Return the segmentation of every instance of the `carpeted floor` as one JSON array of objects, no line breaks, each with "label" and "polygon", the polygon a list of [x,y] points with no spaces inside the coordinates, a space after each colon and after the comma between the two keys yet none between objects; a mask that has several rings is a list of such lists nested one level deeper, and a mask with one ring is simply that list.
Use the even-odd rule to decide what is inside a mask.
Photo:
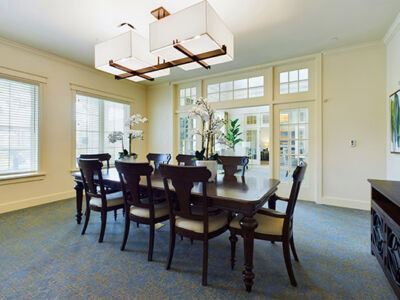
[{"label": "carpeted floor", "polygon": [[187,299],[191,298],[202,299],[384,299],[396,299],[376,259],[370,254],[369,239],[370,225],[369,212],[330,207],[299,201],[295,214],[295,240],[300,263],[293,262],[298,288],[291,287],[285,268],[281,245],[256,240],[254,258],[256,279],[251,295],[245,292],[241,276],[243,257],[242,240],[237,244],[238,262],[235,271],[230,271],[230,248],[227,233],[210,241],[208,278],[209,286],[201,287],[202,243],[195,241],[191,247],[190,241],[178,239],[171,271],[165,270],[169,234],[168,225],[156,230],[154,262],[147,262],[148,228],[142,224],[139,229],[133,224],[125,253],[119,250],[123,229],[123,219],[120,213],[115,223],[111,212],[109,215],[104,244],[97,243],[100,226],[100,214],[93,212],[86,235],[80,236],[81,225],[77,225],[74,219],[75,212],[74,199],[59,202],[6,214],[0,215],[0,299],[72,299],[76,298],[93,299],[101,298],[160,299],[168,298]]}]

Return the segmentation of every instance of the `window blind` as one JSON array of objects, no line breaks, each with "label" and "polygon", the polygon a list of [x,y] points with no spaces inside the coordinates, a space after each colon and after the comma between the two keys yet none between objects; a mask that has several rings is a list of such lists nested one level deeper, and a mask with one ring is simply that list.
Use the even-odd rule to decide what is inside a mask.
[{"label": "window blind", "polygon": [[[76,97],[76,154],[77,158],[81,154],[109,153],[112,157],[112,161],[118,158],[118,152],[122,151],[121,140],[113,144],[109,142],[108,137],[109,133],[116,131],[124,131],[126,121],[128,120],[130,112],[130,105],[98,98],[77,94]],[[123,142],[126,150],[128,147],[128,139],[126,137]]]},{"label": "window blind", "polygon": [[38,139],[38,121],[39,87],[38,85],[0,78],[0,175],[4,175],[20,173],[34,172],[38,171],[39,154]]}]

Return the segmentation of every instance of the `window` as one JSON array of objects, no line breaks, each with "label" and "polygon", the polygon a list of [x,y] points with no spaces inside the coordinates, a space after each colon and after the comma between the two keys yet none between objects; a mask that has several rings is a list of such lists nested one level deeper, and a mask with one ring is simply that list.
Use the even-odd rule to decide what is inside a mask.
[{"label": "window", "polygon": [[39,152],[38,147],[38,116],[39,94],[39,85],[32,84],[0,78],[0,175],[33,172],[38,171]]},{"label": "window", "polygon": [[181,88],[180,91],[180,105],[182,106],[194,104],[194,102],[197,97],[197,91],[196,87],[193,87],[189,88]]},{"label": "window", "polygon": [[207,87],[207,94],[209,102],[228,101],[244,99],[262,97],[264,96],[264,76],[257,76],[259,77],[254,77],[236,80],[210,84]]},{"label": "window", "polygon": [[192,132],[196,127],[196,119],[190,119],[186,116],[182,115],[179,118],[179,153],[182,154],[190,154],[190,155],[194,154],[194,153],[196,149],[196,135]]},{"label": "window", "polygon": [[303,92],[307,92],[309,89],[309,84],[308,86],[309,80],[309,71],[306,67],[305,69],[295,70],[280,73],[280,94],[287,94]]},{"label": "window", "polygon": [[[108,137],[109,134],[114,131],[124,131],[126,121],[128,120],[130,112],[130,105],[101,99],[78,94],[76,96],[76,154],[77,158],[80,154],[97,153],[110,153],[113,161],[118,158],[118,152],[122,152],[122,145],[120,140],[113,144],[109,142]],[[124,145],[127,150],[129,143],[128,138],[124,138]]]}]

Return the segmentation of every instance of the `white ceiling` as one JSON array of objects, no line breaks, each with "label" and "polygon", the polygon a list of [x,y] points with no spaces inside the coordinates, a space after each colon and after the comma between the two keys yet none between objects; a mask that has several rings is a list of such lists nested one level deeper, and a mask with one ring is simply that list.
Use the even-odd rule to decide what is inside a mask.
[{"label": "white ceiling", "polygon": [[[168,77],[156,79],[155,83],[184,79],[238,68],[311,53],[331,48],[381,39],[400,10],[400,0],[208,0],[233,33],[235,40],[235,58],[233,62],[213,66],[210,71],[200,69],[186,72],[175,68]],[[148,24],[155,20],[150,11],[160,6],[165,7],[171,14],[201,0],[26,0],[0,0],[0,36],[9,39],[51,52],[90,66],[94,66],[94,44],[109,39],[128,29],[118,28],[121,22],[128,22],[135,26],[141,34],[148,36]]]}]

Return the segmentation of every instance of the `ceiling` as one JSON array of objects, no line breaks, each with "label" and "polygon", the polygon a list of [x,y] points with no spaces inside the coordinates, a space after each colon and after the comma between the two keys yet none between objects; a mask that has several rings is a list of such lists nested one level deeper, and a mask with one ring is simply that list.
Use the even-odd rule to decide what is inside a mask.
[{"label": "ceiling", "polygon": [[[235,40],[235,57],[233,62],[214,66],[209,70],[200,69],[186,72],[177,68],[172,69],[170,76],[156,79],[154,83],[178,80],[220,72],[296,56],[314,53],[322,50],[382,39],[387,30],[400,10],[400,0],[208,0],[233,33]],[[121,22],[128,22],[135,26],[141,35],[148,36],[148,24],[156,20],[149,12],[162,5],[172,14],[201,0],[70,0],[66,1],[54,0],[0,0],[0,36],[47,51],[90,66],[94,66],[94,44],[109,39],[129,29],[117,27]]]}]

